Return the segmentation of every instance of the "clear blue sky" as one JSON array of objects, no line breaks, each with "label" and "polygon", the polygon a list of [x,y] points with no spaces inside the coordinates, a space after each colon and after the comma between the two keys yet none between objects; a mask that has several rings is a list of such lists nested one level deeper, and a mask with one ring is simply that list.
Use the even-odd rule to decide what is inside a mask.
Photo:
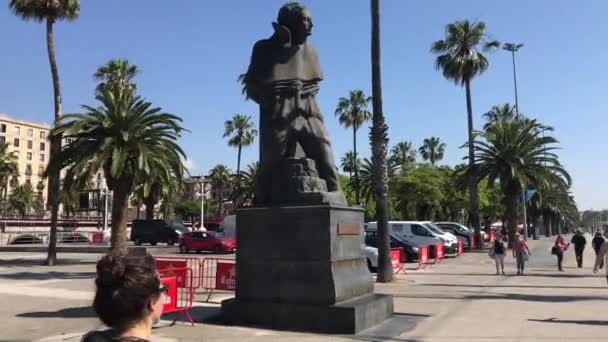
[{"label": "clear blue sky", "polygon": [[[390,129],[391,144],[401,140],[412,140],[416,146],[426,137],[439,136],[448,144],[445,164],[459,163],[464,153],[459,147],[466,139],[466,114],[464,91],[444,79],[435,69],[429,48],[432,41],[442,38],[445,24],[460,19],[484,20],[491,35],[500,41],[521,42],[526,45],[517,56],[521,111],[555,127],[562,149],[561,158],[574,177],[574,193],[581,209],[607,207],[608,180],[607,139],[608,50],[606,46],[608,2],[601,0],[569,1],[564,0],[458,1],[382,0],[382,48],[384,107]],[[79,111],[81,104],[94,104],[92,75],[96,68],[111,58],[126,57],[144,71],[137,80],[141,94],[167,111],[181,115],[191,133],[185,135],[181,142],[189,157],[189,164],[194,174],[205,173],[218,162],[236,168],[236,150],[228,147],[222,138],[223,122],[236,113],[250,114],[257,123],[258,110],[255,104],[244,100],[236,79],[247,67],[252,43],[272,34],[271,24],[283,0],[161,1],[137,0],[82,1],[80,20],[70,23],[58,23],[56,30],[56,47],[63,89],[65,112]],[[351,132],[341,128],[333,114],[338,98],[358,87],[370,94],[370,20],[368,0],[303,0],[312,12],[315,27],[311,41],[318,47],[325,76],[319,99],[338,159],[352,146]],[[19,20],[6,7],[0,10],[0,38],[3,49],[0,55],[0,110],[15,117],[51,123],[52,117],[52,92],[43,25]],[[511,58],[507,52],[499,51],[490,56],[490,70],[473,82],[473,103],[477,128],[481,126],[481,115],[493,105],[513,100]],[[368,128],[360,130],[359,148],[365,156],[369,155]],[[257,159],[256,145],[244,150],[244,164]]]}]

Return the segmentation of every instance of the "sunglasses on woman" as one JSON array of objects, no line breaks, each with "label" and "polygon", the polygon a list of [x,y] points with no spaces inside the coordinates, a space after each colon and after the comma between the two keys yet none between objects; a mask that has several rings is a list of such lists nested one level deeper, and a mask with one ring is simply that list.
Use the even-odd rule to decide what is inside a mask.
[{"label": "sunglasses on woman", "polygon": [[169,287],[167,285],[161,284],[161,286],[159,288],[159,292],[162,294],[167,295]]}]

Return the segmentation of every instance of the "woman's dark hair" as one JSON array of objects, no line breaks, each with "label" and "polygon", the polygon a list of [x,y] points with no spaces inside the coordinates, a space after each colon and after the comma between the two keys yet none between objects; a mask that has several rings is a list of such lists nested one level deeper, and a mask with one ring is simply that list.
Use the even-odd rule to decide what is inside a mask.
[{"label": "woman's dark hair", "polygon": [[103,257],[97,264],[97,277],[95,281],[97,289],[93,304],[94,309],[103,323],[119,332],[128,328],[148,315],[148,305],[150,300],[158,298],[159,294],[160,282],[153,257],[148,254],[141,256],[128,255],[124,256],[110,254]]}]

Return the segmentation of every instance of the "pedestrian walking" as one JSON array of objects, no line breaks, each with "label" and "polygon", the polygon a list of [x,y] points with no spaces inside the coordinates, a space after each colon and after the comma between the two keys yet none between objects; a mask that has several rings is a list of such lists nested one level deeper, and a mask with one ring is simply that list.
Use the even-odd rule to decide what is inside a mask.
[{"label": "pedestrian walking", "polygon": [[[595,264],[594,262],[593,274],[597,274],[600,267],[600,264],[604,263],[608,263],[608,241],[605,241],[602,245],[596,257]],[[604,269],[606,269],[606,274],[607,286],[608,284],[608,266]]]},{"label": "pedestrian walking", "polygon": [[110,254],[104,257],[97,263],[96,292],[92,306],[102,322],[111,329],[103,331],[92,331],[83,337],[82,342],[149,342],[151,338],[152,326],[159,321],[165,300],[167,288],[161,284],[159,275],[156,269],[155,262],[151,255],[139,256],[118,256]]},{"label": "pedestrian walking", "polygon": [[[595,252],[596,253],[596,259],[600,252],[600,250],[605,241],[600,231],[596,232],[594,237],[592,240],[592,246]],[[603,258],[600,258],[600,262],[599,269],[602,269],[604,266],[604,262]]]},{"label": "pedestrian walking", "polygon": [[529,254],[531,257],[531,252],[521,234],[518,232],[515,236],[515,240],[513,243],[513,257],[516,258],[517,270],[517,275],[524,275],[525,262],[527,261]]},{"label": "pedestrian walking", "polygon": [[567,249],[569,245],[565,241],[561,235],[562,234],[558,234],[554,245],[552,248],[552,254],[556,255],[557,257],[558,271],[563,272],[563,255],[564,253]]},{"label": "pedestrian walking", "polygon": [[582,268],[583,264],[583,253],[587,242],[581,229],[577,230],[571,241],[571,242],[574,246],[575,254],[578,268]]},{"label": "pedestrian walking", "polygon": [[495,260],[496,270],[496,275],[500,275],[499,270],[502,271],[502,274],[505,275],[504,268],[504,261],[506,248],[502,239],[502,236],[499,234],[495,240],[490,250],[489,255]]}]

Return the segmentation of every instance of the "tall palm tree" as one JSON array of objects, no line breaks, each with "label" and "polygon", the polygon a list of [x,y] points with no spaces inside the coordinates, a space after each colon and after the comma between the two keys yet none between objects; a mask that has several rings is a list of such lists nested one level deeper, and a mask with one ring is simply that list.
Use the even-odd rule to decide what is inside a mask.
[{"label": "tall palm tree", "polygon": [[557,141],[553,136],[543,135],[539,129],[540,124],[534,120],[500,120],[492,125],[486,130],[477,134],[479,138],[472,142],[477,153],[476,160],[479,166],[479,176],[488,179],[488,184],[494,184],[495,180],[499,181],[501,189],[505,196],[505,214],[510,241],[512,241],[517,227],[517,204],[523,191],[530,186],[541,188],[550,184],[559,184],[566,189],[570,183],[570,176],[561,164],[557,156],[554,152]]},{"label": "tall palm tree", "polygon": [[389,163],[397,164],[403,171],[408,168],[416,162],[416,151],[413,147],[412,143],[407,141],[401,141],[396,144],[391,150],[391,155],[389,159]]},{"label": "tall palm tree", "polygon": [[516,118],[515,108],[508,103],[505,103],[501,105],[496,105],[491,108],[491,110],[483,115],[486,121],[484,125],[484,130],[493,124],[499,121],[504,120],[512,120]]},{"label": "tall palm tree", "polygon": [[230,137],[227,145],[238,148],[237,167],[237,174],[240,174],[240,168],[242,147],[251,145],[258,134],[258,132],[255,128],[250,116],[239,114],[235,114],[231,120],[227,120],[224,125],[225,127],[223,138]]},{"label": "tall palm tree", "polygon": [[[361,125],[370,119],[371,114],[367,108],[369,103],[372,101],[371,97],[366,96],[362,90],[351,90],[348,98],[344,97],[340,97],[335,113],[339,118],[340,124],[347,128],[353,128],[353,149],[354,159],[357,160],[357,132]],[[355,179],[355,200],[357,204],[360,204],[358,165],[356,163],[353,170]]]},{"label": "tall palm tree", "polygon": [[[364,203],[369,203],[374,195],[374,184],[373,186],[374,169],[372,161],[368,158],[364,158],[359,164],[360,172],[360,184],[361,198]],[[389,179],[395,176],[399,168],[399,164],[391,162],[389,162],[387,166],[387,174]],[[346,187],[351,191],[355,188],[354,179],[351,179]]]},{"label": "tall palm tree", "polygon": [[434,42],[431,48],[431,52],[438,55],[436,59],[436,68],[441,71],[446,79],[454,81],[458,85],[465,87],[466,95],[468,131],[469,186],[470,214],[470,220],[475,230],[477,244],[481,249],[480,224],[480,207],[478,189],[478,173],[475,166],[474,148],[472,143],[474,127],[471,94],[471,83],[472,79],[486,71],[489,66],[488,60],[480,51],[480,46],[485,52],[498,48],[500,44],[496,41],[489,40],[485,30],[486,24],[482,21],[470,23],[467,19],[446,25],[445,39]]},{"label": "tall palm tree", "polygon": [[423,144],[419,149],[420,154],[425,161],[430,161],[431,165],[435,166],[436,162],[443,159],[445,150],[446,144],[440,141],[440,138],[437,137],[425,138]]},{"label": "tall palm tree", "polygon": [[[64,20],[69,21],[75,20],[79,17],[80,7],[79,0],[10,0],[9,7],[15,15],[19,16],[24,20],[32,20],[38,22],[45,22],[46,26],[46,36],[47,50],[52,77],[54,96],[54,119],[57,120],[63,115],[61,90],[58,67],[56,60],[54,42],[54,24],[58,21]],[[48,252],[46,264],[52,266],[56,264],[56,244],[58,212],[59,208],[58,199],[60,188],[60,170],[48,174],[48,198],[51,209],[51,222]],[[57,136],[50,140],[50,151],[51,158],[59,152],[61,148],[61,137]]]},{"label": "tall palm tree", "polygon": [[27,183],[17,187],[13,189],[9,197],[9,202],[10,206],[13,210],[17,211],[22,218],[27,214],[32,207],[34,203],[35,198],[35,194],[31,184]]},{"label": "tall palm tree", "polygon": [[361,160],[360,162],[360,160],[356,158],[355,154],[353,151],[349,151],[345,153],[345,154],[341,159],[341,167],[343,171],[344,172],[348,172],[349,174],[349,178],[352,179],[353,177],[353,173],[356,169],[360,169]]},{"label": "tall palm tree", "polygon": [[9,152],[9,144],[0,144],[0,200],[3,204],[2,213],[4,213],[6,208],[5,209],[6,202],[8,199],[8,190],[9,180],[11,177],[18,176],[18,161],[16,156],[11,152]]},{"label": "tall palm tree", "polygon": [[126,237],[128,200],[134,189],[135,180],[140,179],[145,175],[179,173],[183,168],[181,158],[186,156],[176,142],[183,130],[180,124],[182,120],[177,116],[163,112],[131,91],[120,91],[116,88],[102,90],[97,97],[100,106],[83,106],[87,113],[66,115],[58,121],[50,135],[65,137],[68,143],[63,146],[59,155],[50,161],[49,170],[58,170],[67,166],[66,176],[85,181],[91,178],[99,169],[103,169],[109,189],[113,192],[112,201],[112,232],[111,243],[113,252],[119,254],[127,253]]},{"label": "tall palm tree", "polygon": [[237,175],[236,176],[238,181],[236,182],[240,185],[232,192],[231,198],[234,202],[239,204],[238,207],[245,205],[251,205],[255,204],[255,190],[260,171],[260,163],[257,161],[248,165],[246,169]]},{"label": "tall palm tree", "polygon": [[385,122],[385,118],[383,113],[381,71],[380,21],[380,7],[379,0],[371,0],[371,55],[372,77],[372,100],[373,111],[371,137],[372,153],[373,175],[373,184],[376,206],[379,257],[378,260],[378,269],[377,282],[391,282],[393,278],[393,272],[390,259],[390,240],[388,226],[388,186],[387,165],[388,137],[388,127]]},{"label": "tall palm tree", "polygon": [[163,168],[159,168],[160,173],[156,174],[157,169],[153,168],[150,175],[143,174],[141,179],[137,180],[137,185],[134,190],[135,199],[138,203],[143,203],[146,207],[145,216],[146,220],[150,220],[154,219],[154,210],[156,206],[160,201],[165,202],[172,202],[181,192],[184,186],[184,180],[185,168],[178,166],[176,170],[179,173],[175,174],[173,171],[167,174],[163,173]]},{"label": "tall palm tree", "polygon": [[218,211],[217,215],[220,216],[223,211],[224,194],[226,187],[230,184],[232,176],[230,170],[227,166],[222,164],[218,164],[210,170],[211,183],[212,187],[216,189],[216,195],[218,203]]},{"label": "tall palm tree", "polygon": [[95,92],[100,93],[104,88],[116,86],[122,89],[125,89],[129,91],[133,91],[136,89],[136,85],[133,80],[140,72],[138,66],[130,64],[128,60],[124,59],[112,59],[104,65],[98,68],[96,72],[92,77],[99,82]]}]

